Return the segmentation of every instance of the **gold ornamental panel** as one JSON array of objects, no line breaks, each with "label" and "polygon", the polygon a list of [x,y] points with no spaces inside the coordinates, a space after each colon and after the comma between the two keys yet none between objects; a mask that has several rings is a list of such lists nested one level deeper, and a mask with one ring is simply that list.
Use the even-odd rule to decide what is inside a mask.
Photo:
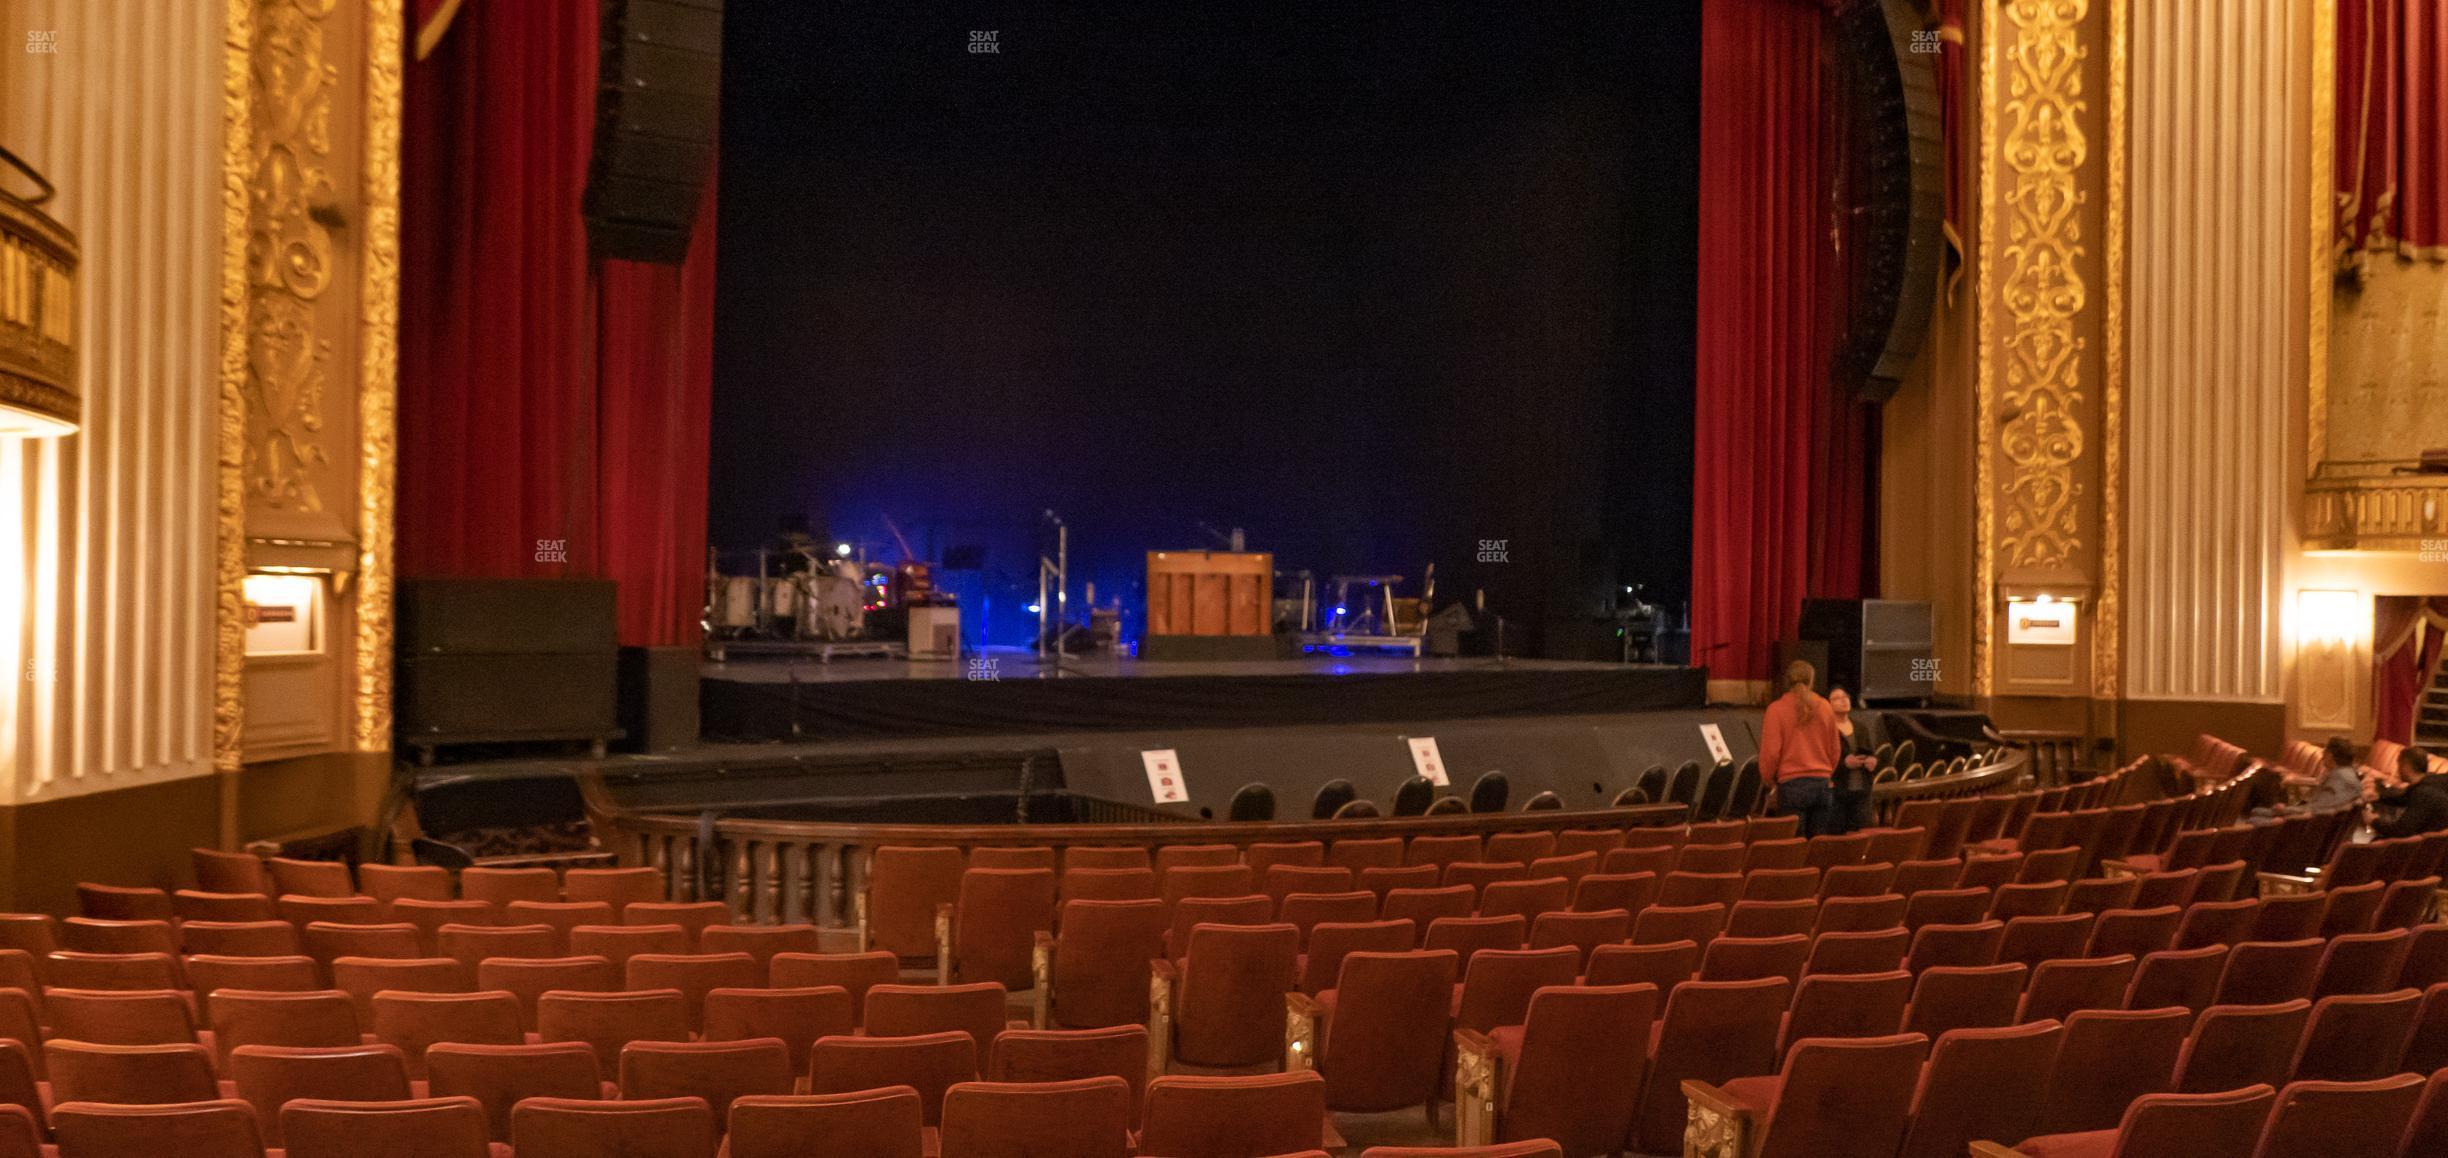
[{"label": "gold ornamental panel", "polygon": [[81,400],[77,385],[75,277],[80,254],[73,234],[30,202],[0,191],[0,433],[53,434],[72,432],[81,418]]}]

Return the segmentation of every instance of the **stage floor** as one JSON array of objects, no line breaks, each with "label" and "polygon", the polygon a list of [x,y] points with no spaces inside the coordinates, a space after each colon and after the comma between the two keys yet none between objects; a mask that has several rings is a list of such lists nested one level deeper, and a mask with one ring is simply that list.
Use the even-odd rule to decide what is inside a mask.
[{"label": "stage floor", "polygon": [[851,683],[884,680],[1041,680],[1073,678],[1116,679],[1343,675],[1382,675],[1498,671],[1552,672],[1559,671],[1612,672],[1626,670],[1680,671],[1672,665],[1636,665],[1508,657],[1437,658],[1398,655],[1308,656],[1268,660],[1154,661],[1111,655],[1065,658],[1059,667],[1041,663],[1029,648],[996,646],[959,660],[918,660],[898,658],[843,658],[825,662],[763,657],[702,665],[703,678],[750,683]]},{"label": "stage floor", "polygon": [[764,659],[706,665],[700,690],[701,732],[708,740],[784,741],[1090,731],[1132,731],[1614,713],[1699,708],[1705,704],[1705,675],[1699,668],[1522,659],[1314,655],[1288,659],[1237,661],[1148,661],[1116,657],[1072,659],[1055,668],[1018,649],[994,649],[959,661],[845,659],[826,663]]}]

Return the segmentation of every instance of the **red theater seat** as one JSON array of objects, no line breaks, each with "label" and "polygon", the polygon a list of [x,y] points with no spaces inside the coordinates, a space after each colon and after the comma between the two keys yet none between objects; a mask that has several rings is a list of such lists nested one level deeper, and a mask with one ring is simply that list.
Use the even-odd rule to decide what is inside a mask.
[{"label": "red theater seat", "polygon": [[1245,1076],[1161,1076],[1147,1084],[1138,1150],[1141,1154],[1180,1158],[1247,1158],[1252,1155],[1292,1154],[1325,1146],[1328,1142],[1324,1079],[1312,1070]]},{"label": "red theater seat", "polygon": [[1120,1077],[1129,1088],[1130,1120],[1137,1121],[1148,1076],[1148,1039],[1145,1027],[1133,1025],[1097,1029],[1055,1030],[1010,1029],[1001,1033],[992,1044],[983,1076],[990,1082],[1059,1082],[1098,1077]]},{"label": "red theater seat", "polygon": [[1149,962],[1164,955],[1168,918],[1162,901],[1150,900],[1075,900],[1065,904],[1059,933],[1052,940],[1048,985],[1037,997],[1048,1025],[1082,1028],[1144,1023],[1147,1019]]},{"label": "red theater seat", "polygon": [[596,1158],[612,1154],[645,1158],[711,1158],[718,1151],[719,1121],[702,1098],[690,1097],[619,1101],[533,1097],[520,1102],[512,1109],[511,1147],[520,1158]]},{"label": "red theater seat", "polygon": [[1327,1105],[1337,1111],[1376,1112],[1432,1103],[1436,1099],[1460,958],[1449,950],[1424,950],[1395,953],[1354,953],[1345,958],[1337,986],[1314,999],[1318,1017],[1313,1066],[1325,1076]]},{"label": "red theater seat", "polygon": [[2311,1002],[2300,1000],[2257,1006],[2215,1005],[2201,1013],[2179,1061],[2176,1090],[2183,1093],[2204,1093],[2262,1083],[2275,1089],[2288,1079],[2311,1012]]},{"label": "red theater seat", "polygon": [[940,1158],[1029,1158],[1058,1154],[1071,1158],[1122,1158],[1129,1153],[1130,1119],[1127,1088],[1119,1078],[1106,1077],[1056,1083],[965,1082],[952,1087],[944,1098]]},{"label": "red theater seat", "polygon": [[1625,1148],[1652,1154],[1676,1152],[1681,1148],[1687,1109],[1682,1083],[1688,1079],[1720,1084],[1744,1076],[1776,1072],[1778,1038],[1791,987],[1783,978],[1765,978],[1752,981],[1683,983],[1665,998],[1641,1103]]},{"label": "red theater seat", "polygon": [[1718,1083],[1687,1079],[1683,1087],[1693,1102],[1749,1120],[1753,1141],[1752,1158],[1812,1158],[1823,1155],[1885,1155],[1894,1153],[1906,1130],[1915,1079],[1928,1052],[1928,1041],[1915,1033],[1876,1038],[1807,1040],[1797,1044],[1774,1076],[1749,1076]]},{"label": "red theater seat", "polygon": [[[82,1102],[64,1106],[51,1117],[61,1158],[113,1158],[125,1155],[175,1155],[179,1158],[263,1158],[265,1148],[255,1108],[241,1100],[226,1099],[155,1106],[129,1106]],[[0,1152],[35,1158],[41,1147],[14,1149],[0,1143]]]},{"label": "red theater seat", "polygon": [[431,1045],[426,1054],[429,1091],[435,1097],[471,1097],[480,1103],[486,1115],[489,1135],[494,1142],[507,1142],[510,1138],[512,1109],[527,1098],[590,1100],[607,1096],[595,1050],[578,1042],[527,1044],[469,1044],[453,1042]]},{"label": "red theater seat", "polygon": [[2333,1155],[2386,1155],[2402,1140],[2425,1089],[2423,1075],[2401,1074],[2365,1081],[2298,1081],[2282,1088],[2254,1158],[2328,1158]]},{"label": "red theater seat", "polygon": [[1977,1140],[2019,1141],[2045,1130],[2047,1104],[2033,1093],[2047,1087],[2065,1036],[2063,1025],[2049,1021],[2037,1021],[2013,1027],[1954,1030],[1936,1040],[1912,1097],[1909,1124],[1896,1158],[1958,1158]]},{"label": "red theater seat", "polygon": [[536,1002],[537,1036],[543,1042],[583,1042],[595,1051],[601,1071],[616,1074],[620,1050],[632,1041],[686,1041],[690,1035],[685,998],[677,988],[656,990],[602,993],[552,991],[542,994]]},{"label": "red theater seat", "polygon": [[419,1101],[368,1105],[363,1102],[291,1102],[282,1108],[282,1132],[289,1140],[289,1158],[483,1158],[493,1151],[485,1140],[485,1109],[464,1097],[435,1097]]},{"label": "red theater seat", "polygon": [[301,1098],[343,1102],[402,1102],[412,1095],[404,1057],[397,1048],[386,1044],[366,1046],[302,1048],[248,1045],[230,1051],[228,1069],[239,1098],[252,1104],[264,1126],[268,1145],[283,1146],[286,1123],[282,1108]]},{"label": "red theater seat", "polygon": [[839,1036],[821,1039],[812,1045],[808,1092],[816,1094],[842,1094],[888,1086],[906,1086],[918,1092],[925,1125],[939,1123],[946,1093],[953,1085],[976,1080],[979,1072],[975,1041],[969,1034],[953,1031],[912,1037]]},{"label": "red theater seat", "polygon": [[2126,1106],[2144,1095],[2170,1092],[2174,1087],[2177,1064],[2193,1019],[2189,1011],[2177,1008],[2120,1010],[2084,1010],[2070,1014],[2049,1082],[2047,1108],[2036,1132],[2059,1133],[2114,1129]]},{"label": "red theater seat", "polygon": [[1879,973],[1805,975],[1796,988],[1780,1033],[1779,1058],[1797,1042],[1811,1038],[1850,1038],[1887,1036],[1898,1032],[1910,999],[1914,978],[1909,972],[1895,970]]},{"label": "red theater seat", "polygon": [[762,1037],[741,1040],[684,1042],[634,1042],[622,1049],[618,1073],[622,1098],[633,1102],[695,1098],[709,1107],[718,1130],[727,1120],[732,1100],[748,1095],[786,1095],[795,1092],[796,1075],[791,1067],[788,1048],[780,1038]]},{"label": "red theater seat", "polygon": [[841,1094],[785,1096],[747,1096],[733,1100],[725,1151],[729,1158],[924,1158],[924,1115],[918,1091],[903,1085]]},{"label": "red theater seat", "polygon": [[777,989],[838,985],[851,995],[854,1016],[863,1025],[866,995],[875,985],[896,983],[899,976],[899,961],[889,952],[879,950],[863,953],[821,954],[780,953],[769,963],[769,984]]}]

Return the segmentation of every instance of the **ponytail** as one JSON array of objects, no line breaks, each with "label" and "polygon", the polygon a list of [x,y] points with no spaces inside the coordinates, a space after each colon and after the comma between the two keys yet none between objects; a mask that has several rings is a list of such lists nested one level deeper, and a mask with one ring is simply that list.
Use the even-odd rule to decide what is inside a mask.
[{"label": "ponytail", "polygon": [[1806,723],[1815,717],[1824,699],[1815,690],[1816,671],[1812,664],[1804,660],[1797,659],[1788,663],[1785,669],[1786,698],[1793,702],[1798,723]]}]

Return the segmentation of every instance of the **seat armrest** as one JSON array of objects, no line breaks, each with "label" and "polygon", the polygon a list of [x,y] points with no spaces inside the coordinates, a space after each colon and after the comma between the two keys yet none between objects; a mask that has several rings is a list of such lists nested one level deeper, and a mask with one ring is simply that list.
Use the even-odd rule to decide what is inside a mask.
[{"label": "seat armrest", "polygon": [[2296,895],[2310,892],[2318,888],[2318,874],[2292,874],[2264,871],[2256,874],[2261,895],[2268,896]]},{"label": "seat armrest", "polygon": [[1315,999],[1306,994],[1295,991],[1285,994],[1286,1015],[1284,1071],[1288,1073],[1316,1068],[1318,1043],[1317,1021],[1321,1008]]},{"label": "seat armrest", "polygon": [[1687,1078],[1681,1084],[1687,1103],[1687,1121],[1683,1152],[1686,1158],[1749,1158],[1754,1149],[1758,1123],[1753,1109],[1730,1097],[1713,1083]]},{"label": "seat armrest", "polygon": [[1168,959],[1159,957],[1151,960],[1149,980],[1149,1022],[1148,1026],[1150,1078],[1161,1077],[1168,1071],[1172,1057],[1174,1005],[1180,979],[1174,963]]},{"label": "seat armrest", "polygon": [[1488,1146],[1494,1144],[1499,1095],[1505,1085],[1502,1055],[1492,1040],[1482,1032],[1459,1028],[1453,1035],[1455,1061],[1456,1145],[1460,1147]]},{"label": "seat armrest", "polygon": [[1972,1158],[2025,1158],[2016,1149],[1996,1143],[1985,1141],[1974,1141],[1969,1144],[1969,1151]]},{"label": "seat armrest", "polygon": [[939,903],[936,907],[933,926],[936,949],[936,985],[941,986],[953,985],[955,974],[955,963],[953,955],[954,922],[954,906],[949,903]]},{"label": "seat armrest", "polygon": [[1031,1024],[1033,1028],[1042,1030],[1048,1027],[1050,1008],[1050,990],[1053,972],[1054,936],[1046,930],[1036,930],[1033,938],[1031,960],[1032,983]]}]

